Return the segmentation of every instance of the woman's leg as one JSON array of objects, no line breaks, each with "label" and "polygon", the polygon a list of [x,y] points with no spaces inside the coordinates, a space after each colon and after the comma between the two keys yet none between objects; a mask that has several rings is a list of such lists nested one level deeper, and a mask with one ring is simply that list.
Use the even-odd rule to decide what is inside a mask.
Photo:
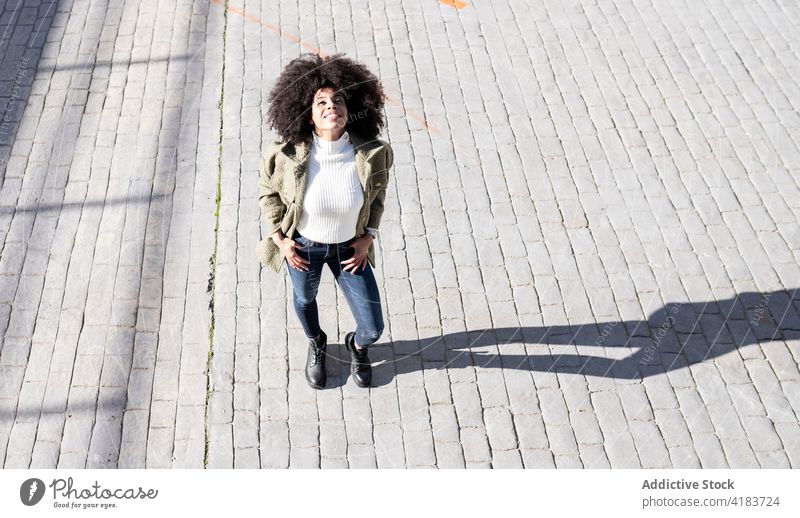
[{"label": "woman's leg", "polygon": [[313,339],[319,336],[321,332],[316,298],[321,279],[322,270],[325,260],[326,245],[319,245],[304,238],[296,236],[295,240],[303,246],[296,248],[297,253],[310,262],[309,266],[307,271],[298,271],[287,264],[293,287],[293,303],[295,311],[307,337]]},{"label": "woman's leg", "polygon": [[379,290],[371,266],[367,263],[365,269],[354,271],[342,271],[341,262],[351,257],[354,251],[351,247],[339,245],[333,257],[329,257],[327,262],[337,281],[356,321],[355,342],[358,347],[367,347],[379,339],[384,329],[384,324]]}]

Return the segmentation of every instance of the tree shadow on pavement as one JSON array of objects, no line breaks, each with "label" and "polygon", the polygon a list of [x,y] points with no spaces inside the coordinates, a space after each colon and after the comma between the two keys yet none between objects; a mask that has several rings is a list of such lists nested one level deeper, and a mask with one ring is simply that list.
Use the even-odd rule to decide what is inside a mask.
[{"label": "tree shadow on pavement", "polygon": [[26,5],[22,2],[10,2],[0,9],[0,185],[2,184],[16,134],[31,93],[35,73],[49,31],[57,10],[58,0],[46,0],[35,6]]}]

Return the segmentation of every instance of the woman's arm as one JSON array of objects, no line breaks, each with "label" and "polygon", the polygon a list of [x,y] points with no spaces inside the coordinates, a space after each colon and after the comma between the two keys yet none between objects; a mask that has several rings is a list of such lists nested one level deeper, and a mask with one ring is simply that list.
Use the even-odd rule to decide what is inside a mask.
[{"label": "woman's arm", "polygon": [[345,271],[355,271],[365,269],[368,262],[367,257],[369,248],[375,237],[369,230],[377,231],[380,224],[380,220],[384,210],[384,203],[388,181],[388,170],[393,166],[393,151],[388,143],[384,143],[383,163],[378,162],[374,167],[374,171],[373,175],[380,175],[383,179],[377,181],[381,184],[373,184],[373,188],[377,188],[377,192],[373,200],[370,205],[369,217],[366,226],[367,232],[351,243],[351,245],[355,250],[353,257],[347,260],[341,262]]},{"label": "woman's arm", "polygon": [[280,194],[272,188],[270,182],[275,170],[277,153],[280,151],[281,145],[277,143],[273,143],[268,148],[266,154],[262,157],[259,172],[259,179],[258,186],[259,190],[258,201],[261,211],[262,217],[267,225],[269,230],[269,234],[274,236],[275,232],[280,233],[280,226],[282,218],[286,208],[280,197]]},{"label": "woman's arm", "polygon": [[298,245],[293,239],[283,236],[281,229],[281,224],[286,207],[279,194],[271,185],[271,179],[275,172],[277,156],[282,146],[282,143],[273,143],[269,148],[261,163],[258,186],[259,190],[258,202],[261,209],[262,216],[270,229],[269,234],[273,241],[279,248],[290,266],[299,270],[306,271],[310,263],[298,255],[295,249]]},{"label": "woman's arm", "polygon": [[370,206],[369,218],[366,225],[367,228],[378,230],[381,218],[384,211],[384,202],[386,194],[386,189],[388,182],[388,172],[393,164],[393,151],[391,147],[388,143],[384,143],[385,154],[383,168],[379,163],[377,169],[378,174],[382,173],[386,173],[386,181],[383,182]]}]

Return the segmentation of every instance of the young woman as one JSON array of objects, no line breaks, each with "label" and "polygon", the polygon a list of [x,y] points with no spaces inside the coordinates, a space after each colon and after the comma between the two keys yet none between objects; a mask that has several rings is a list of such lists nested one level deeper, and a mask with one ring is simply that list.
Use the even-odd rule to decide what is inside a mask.
[{"label": "young woman", "polygon": [[371,380],[371,367],[367,348],[381,337],[384,327],[379,293],[372,269],[375,265],[374,243],[382,215],[389,170],[393,163],[393,152],[389,144],[376,138],[385,124],[382,115],[384,95],[380,82],[365,66],[339,54],[324,58],[314,55],[305,55],[291,61],[283,70],[269,96],[268,123],[283,140],[270,145],[262,161],[259,184],[259,205],[270,235],[259,243],[258,255],[261,262],[277,271],[286,261],[292,283],[294,309],[309,341],[306,377],[312,388],[324,388],[326,380],[325,366],[327,337],[320,327],[316,298],[323,267],[328,266],[346,299],[356,321],[356,329],[345,336],[345,345],[351,354],[351,373],[357,386],[368,387]]}]

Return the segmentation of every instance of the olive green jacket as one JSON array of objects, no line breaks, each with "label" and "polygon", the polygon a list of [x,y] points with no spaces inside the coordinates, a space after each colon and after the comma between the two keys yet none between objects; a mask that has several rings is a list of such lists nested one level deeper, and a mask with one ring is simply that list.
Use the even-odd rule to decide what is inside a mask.
[{"label": "olive green jacket", "polygon": [[[270,236],[275,231],[280,229],[284,236],[292,237],[300,218],[307,181],[311,142],[292,143],[274,142],[268,148],[261,161],[258,187],[259,191],[258,203],[268,231],[257,247],[257,256],[263,265],[279,271],[285,258]],[[351,131],[348,136],[355,149],[355,160],[356,168],[364,193],[364,204],[361,209],[357,223],[356,236],[365,235],[367,227],[377,229],[383,212],[389,170],[393,164],[393,151],[389,144],[379,139],[366,140]],[[374,243],[370,243],[368,251],[368,260],[371,266],[375,267]]]}]

